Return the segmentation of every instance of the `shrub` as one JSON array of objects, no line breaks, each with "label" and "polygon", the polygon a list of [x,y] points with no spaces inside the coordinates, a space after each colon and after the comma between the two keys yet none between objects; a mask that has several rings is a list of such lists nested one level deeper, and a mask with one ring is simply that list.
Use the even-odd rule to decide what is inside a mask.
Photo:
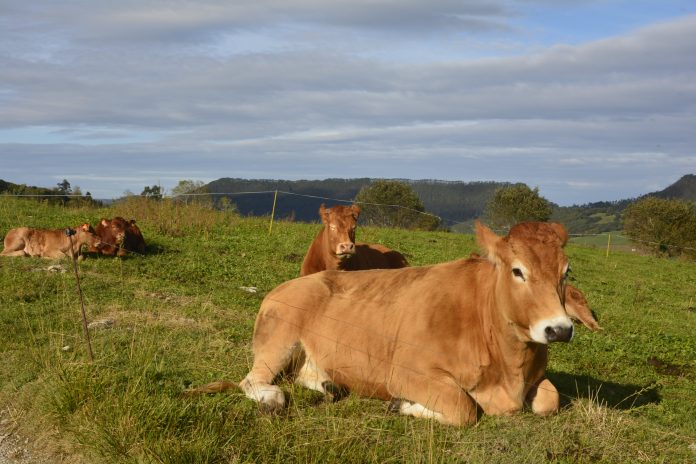
[{"label": "shrub", "polygon": [[646,197],[631,204],[624,213],[623,222],[625,233],[642,247],[656,253],[671,256],[687,255],[696,258],[696,211],[690,203],[681,200],[652,197]]},{"label": "shrub", "polygon": [[360,205],[362,211],[360,217],[361,222],[370,225],[411,229],[432,230],[437,229],[440,223],[440,219],[433,215],[426,213],[423,203],[418,196],[408,184],[404,182],[389,180],[377,180],[360,190],[354,200]]},{"label": "shrub", "polygon": [[552,207],[550,202],[539,195],[538,187],[531,189],[525,184],[514,184],[516,185],[498,188],[495,192],[493,199],[488,203],[484,214],[489,225],[493,227],[509,228],[516,223],[527,221],[548,221],[552,213]]}]

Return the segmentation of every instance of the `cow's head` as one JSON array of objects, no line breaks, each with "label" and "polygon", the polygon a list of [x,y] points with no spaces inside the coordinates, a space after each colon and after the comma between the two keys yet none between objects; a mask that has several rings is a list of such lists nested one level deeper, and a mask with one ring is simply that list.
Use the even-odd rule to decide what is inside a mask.
[{"label": "cow's head", "polygon": [[103,218],[101,220],[101,225],[108,230],[111,236],[114,240],[116,244],[121,244],[125,238],[126,234],[129,224],[126,220],[121,217],[117,216],[110,220]]},{"label": "cow's head", "polygon": [[96,235],[95,230],[88,222],[74,228],[77,241],[80,245],[87,245],[91,247],[95,247],[101,244],[100,238]]},{"label": "cow's head", "polygon": [[346,206],[335,206],[327,209],[322,203],[319,213],[327,232],[326,238],[330,252],[340,259],[345,259],[355,255],[355,234],[360,207],[356,205]]},{"label": "cow's head", "polygon": [[[562,247],[568,242],[568,234],[565,228],[559,223],[535,222],[526,222],[517,224],[510,229],[509,236],[536,238],[546,242],[558,243]],[[583,293],[579,290],[571,285],[566,285],[564,291],[564,305],[567,313],[570,318],[581,322],[588,328],[593,331],[601,329],[593,314]]]},{"label": "cow's head", "polygon": [[507,237],[500,237],[477,221],[476,228],[477,242],[487,259],[495,265],[496,273],[495,294],[504,322],[510,326],[519,340],[526,342],[535,342],[545,344],[555,341],[569,341],[573,334],[573,325],[564,307],[565,289],[565,281],[569,268],[569,262],[562,249],[563,240],[564,227],[558,224],[560,234],[542,234],[538,237],[511,232]]}]

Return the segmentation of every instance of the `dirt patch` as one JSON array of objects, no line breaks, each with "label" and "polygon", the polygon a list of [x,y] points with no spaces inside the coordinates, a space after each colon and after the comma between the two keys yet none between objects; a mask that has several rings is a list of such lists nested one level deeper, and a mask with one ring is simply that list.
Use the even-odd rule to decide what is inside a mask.
[{"label": "dirt patch", "polygon": [[678,377],[686,375],[688,369],[686,366],[682,366],[664,361],[654,356],[652,356],[647,359],[647,364],[653,367],[655,371],[661,374],[666,375]]},{"label": "dirt patch", "polygon": [[0,416],[0,464],[57,464],[65,461],[57,456],[52,456],[48,453],[37,448],[32,440],[26,437],[20,435],[12,421],[6,418],[4,414]]}]

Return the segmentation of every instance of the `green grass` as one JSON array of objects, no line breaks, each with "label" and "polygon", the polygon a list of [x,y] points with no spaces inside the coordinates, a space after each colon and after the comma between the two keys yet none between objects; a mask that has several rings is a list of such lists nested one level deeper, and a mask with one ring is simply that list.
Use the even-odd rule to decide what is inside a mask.
[{"label": "green grass", "polygon": [[[475,427],[457,428],[388,413],[384,402],[352,396],[335,403],[325,403],[321,395],[281,381],[291,403],[281,416],[265,416],[239,391],[193,398],[181,397],[182,389],[220,379],[240,380],[251,363],[250,343],[255,315],[263,296],[278,284],[297,275],[306,249],[319,226],[276,221],[269,237],[267,219],[241,218],[196,207],[145,211],[132,204],[117,213],[137,218],[148,244],[148,255],[123,259],[91,257],[79,264],[89,320],[113,319],[113,328],[91,331],[95,362],[87,362],[74,274],[46,271],[50,260],[0,258],[0,349],[3,362],[0,372],[0,409],[5,419],[54,455],[56,462],[112,463],[355,462],[693,462],[696,455],[688,446],[696,444],[696,268],[693,262],[652,258],[618,252],[572,244],[566,249],[573,266],[572,282],[584,291],[604,330],[594,334],[581,327],[572,343],[551,346],[548,375],[560,390],[564,404],[559,415],[542,419],[527,411],[512,417],[483,416]],[[431,264],[466,256],[476,248],[471,235],[364,228],[358,230],[358,241],[379,242],[404,252],[413,265]],[[114,210],[72,209],[0,197],[0,236],[15,226],[62,227],[114,215]],[[258,293],[243,291],[248,286],[258,287]],[[61,262],[71,272],[69,261]]]}]

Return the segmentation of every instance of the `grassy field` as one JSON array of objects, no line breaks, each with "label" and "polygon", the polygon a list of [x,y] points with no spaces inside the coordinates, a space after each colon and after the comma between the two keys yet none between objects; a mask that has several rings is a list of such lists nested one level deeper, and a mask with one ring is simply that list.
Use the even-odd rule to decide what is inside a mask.
[{"label": "grassy field", "polygon": [[[72,209],[0,197],[0,237],[14,226],[63,227],[118,214],[137,218],[148,244],[148,255],[123,258],[90,257],[79,264],[89,321],[111,320],[113,324],[90,330],[96,361],[88,362],[81,326],[80,305],[70,261],[59,262],[68,272],[47,271],[51,260],[0,258],[0,349],[3,362],[0,371],[0,434],[12,432],[28,438],[58,462],[75,463],[400,462],[516,462],[695,462],[696,450],[696,263],[613,252],[606,258],[604,249],[572,244],[566,249],[573,266],[572,283],[584,291],[604,330],[594,334],[580,326],[572,343],[551,346],[548,375],[561,392],[563,406],[560,414],[542,419],[527,411],[511,417],[483,416],[474,427],[456,428],[389,413],[384,402],[350,396],[336,403],[325,403],[321,395],[286,382],[280,383],[292,401],[283,415],[265,416],[238,391],[194,398],[181,397],[183,389],[220,379],[241,380],[251,363],[250,343],[254,319],[263,296],[281,282],[297,276],[304,253],[319,226],[278,221],[269,236],[268,221],[208,211],[204,207],[133,203],[108,209]],[[358,241],[379,242],[403,252],[414,266],[463,258],[476,248],[472,235],[364,228],[358,230]],[[257,287],[256,294],[241,287]]]}]

